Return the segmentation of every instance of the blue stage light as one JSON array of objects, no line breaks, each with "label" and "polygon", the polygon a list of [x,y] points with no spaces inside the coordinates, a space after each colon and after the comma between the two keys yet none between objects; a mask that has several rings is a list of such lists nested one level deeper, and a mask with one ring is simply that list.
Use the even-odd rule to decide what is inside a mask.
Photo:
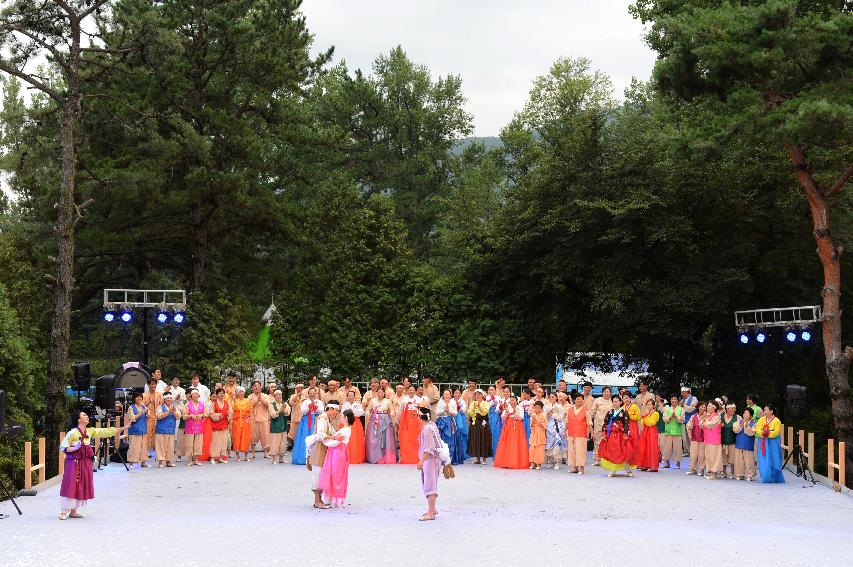
[{"label": "blue stage light", "polygon": [[749,343],[749,337],[747,333],[741,332],[739,335],[739,341],[743,344],[745,345]]},{"label": "blue stage light", "polygon": [[112,323],[115,319],[116,316],[114,311],[107,311],[103,313],[104,321],[108,323]]},{"label": "blue stage light", "polygon": [[788,331],[786,334],[786,340],[791,343],[795,342],[797,338],[797,334],[793,331]]},{"label": "blue stage light", "polygon": [[173,321],[177,324],[182,324],[185,320],[186,317],[184,312],[178,312],[175,313],[173,317]]},{"label": "blue stage light", "polygon": [[123,309],[121,312],[119,317],[122,323],[127,324],[133,321],[133,314],[131,310],[127,309]]},{"label": "blue stage light", "polygon": [[159,311],[156,316],[156,319],[158,323],[163,324],[167,323],[169,319],[169,316],[167,312],[163,311]]},{"label": "blue stage light", "polygon": [[801,333],[801,338],[804,342],[808,342],[811,340],[812,336],[810,331],[808,330],[803,330]]},{"label": "blue stage light", "polygon": [[766,341],[767,337],[766,333],[763,331],[758,331],[755,336],[756,340],[759,344],[763,344]]}]

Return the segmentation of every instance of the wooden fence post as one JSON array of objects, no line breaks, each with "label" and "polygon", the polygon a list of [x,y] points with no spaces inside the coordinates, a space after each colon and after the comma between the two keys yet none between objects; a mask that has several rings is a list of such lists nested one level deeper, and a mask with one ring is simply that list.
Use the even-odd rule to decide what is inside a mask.
[{"label": "wooden fence post", "polygon": [[44,437],[39,437],[38,443],[39,465],[39,484],[43,484],[46,480],[46,445]]},{"label": "wooden fence post", "polygon": [[[836,463],[835,454],[835,443],[834,439],[829,439],[827,454],[828,459],[827,468],[827,476],[836,491],[840,490],[842,486],[846,486],[845,469],[845,459],[846,455],[845,448],[845,442],[838,443],[838,458]],[[838,481],[836,482],[835,478],[836,470],[838,471]]]},{"label": "wooden fence post", "polygon": [[58,472],[58,476],[63,476],[64,472],[65,460],[65,456],[64,452],[61,447],[62,443],[64,439],[65,434],[61,432],[59,434],[59,449]]},{"label": "wooden fence post", "polygon": [[24,454],[25,452],[24,459],[25,462],[24,467],[24,488],[28,489],[32,487],[32,457],[31,453],[32,449],[32,443],[28,441],[25,443]]}]

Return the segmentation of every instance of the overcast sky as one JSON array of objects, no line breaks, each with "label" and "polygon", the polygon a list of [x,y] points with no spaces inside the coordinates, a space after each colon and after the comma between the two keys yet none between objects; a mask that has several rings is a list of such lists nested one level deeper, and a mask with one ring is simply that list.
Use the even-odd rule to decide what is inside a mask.
[{"label": "overcast sky", "polygon": [[591,60],[594,67],[610,75],[618,99],[633,77],[643,80],[649,79],[654,62],[654,54],[642,41],[643,26],[628,14],[629,1],[616,0],[304,0],[302,7],[310,31],[315,34],[315,52],[333,45],[335,49],[335,62],[345,58],[350,68],[369,70],[374,59],[399,44],[413,61],[426,65],[434,75],[456,74],[461,76],[468,112],[472,114],[476,136],[495,136],[524,103],[533,79],[545,73],[553,61],[562,56],[585,57]]}]

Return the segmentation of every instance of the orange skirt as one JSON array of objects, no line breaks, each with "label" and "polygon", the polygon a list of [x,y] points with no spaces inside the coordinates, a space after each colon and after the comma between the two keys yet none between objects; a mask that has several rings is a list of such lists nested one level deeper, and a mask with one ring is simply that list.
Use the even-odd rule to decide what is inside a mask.
[{"label": "orange skirt", "polygon": [[400,464],[416,464],[419,460],[419,437],[422,426],[421,420],[412,412],[403,410],[399,426]]},{"label": "orange skirt", "polygon": [[366,458],[366,450],[364,429],[360,419],[356,417],[351,429],[348,451],[348,460],[349,464],[361,464],[365,462]]},{"label": "orange skirt", "polygon": [[502,430],[495,457],[493,466],[498,468],[521,469],[526,469],[530,465],[528,447],[528,443],[525,431],[523,421],[509,418],[504,426]]},{"label": "orange skirt", "polygon": [[212,421],[209,417],[204,421],[202,453],[198,460],[203,461],[208,461],[210,458],[210,447],[212,439]]}]

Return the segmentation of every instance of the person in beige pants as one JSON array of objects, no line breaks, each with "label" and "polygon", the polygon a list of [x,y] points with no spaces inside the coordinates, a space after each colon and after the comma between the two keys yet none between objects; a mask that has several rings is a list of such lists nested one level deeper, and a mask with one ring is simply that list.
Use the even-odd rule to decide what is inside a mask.
[{"label": "person in beige pants", "polygon": [[[160,433],[155,431],[155,457],[158,462],[158,468],[169,467],[175,467],[175,437],[174,433]],[[176,420],[180,418],[181,414],[180,410],[173,404],[174,396],[170,393],[164,394],[162,404],[157,407],[155,413],[158,427],[174,432]]]},{"label": "person in beige pants", "polygon": [[737,436],[735,447],[734,464],[734,475],[737,480],[743,480],[752,481],[756,474],[755,447],[754,437],[755,435],[755,422],[753,421],[751,408],[746,408],[736,424],[734,424],[733,429]]},{"label": "person in beige pants", "polygon": [[593,465],[596,466],[600,464],[600,458],[598,452],[600,444],[604,436],[603,428],[605,416],[612,408],[612,395],[609,386],[602,389],[602,396],[595,399],[591,405],[590,414],[592,416],[594,448],[593,451]]},{"label": "person in beige pants", "polygon": [[133,395],[133,404],[130,405],[126,414],[126,424],[130,426],[128,432],[128,438],[129,446],[127,456],[128,464],[140,463],[140,467],[149,467],[147,460],[148,456],[147,443],[147,409],[142,403],[143,396],[141,392]]},{"label": "person in beige pants", "polygon": [[703,475],[706,467],[705,461],[704,438],[704,433],[700,423],[700,415],[704,415],[707,404],[701,403],[698,407],[698,411],[693,415],[687,424],[686,429],[688,438],[690,443],[689,448],[689,453],[690,461],[689,470],[685,473],[688,475]]}]

